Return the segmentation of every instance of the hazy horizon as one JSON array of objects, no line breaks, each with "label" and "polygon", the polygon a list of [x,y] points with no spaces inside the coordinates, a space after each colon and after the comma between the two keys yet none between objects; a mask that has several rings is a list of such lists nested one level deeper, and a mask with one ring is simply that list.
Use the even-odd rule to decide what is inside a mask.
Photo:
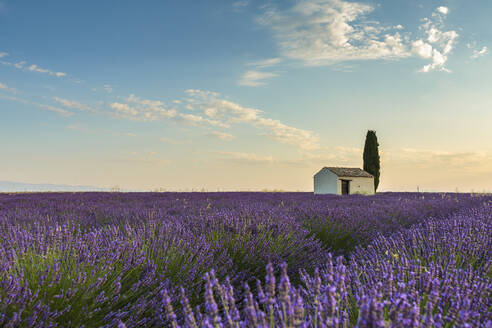
[{"label": "hazy horizon", "polygon": [[[287,190],[274,188],[238,189],[222,189],[192,188],[170,189],[162,187],[157,187],[149,189],[130,189],[120,185],[106,186],[93,186],[57,184],[44,183],[34,184],[24,182],[0,181],[0,193],[45,192],[185,192],[183,193],[192,192],[309,192],[313,193],[313,190]],[[382,190],[378,187],[378,193],[385,192],[401,192],[440,193],[491,193],[491,190],[477,190],[473,189],[467,190],[461,190],[457,188],[453,190],[442,190],[424,189],[420,187],[414,190]]]},{"label": "hazy horizon", "polygon": [[490,93],[492,32],[489,21],[492,11],[492,2],[481,0],[472,3],[447,1],[361,0],[238,1],[120,2],[90,0],[80,3],[57,0],[51,2],[0,0],[0,138],[0,180],[28,184],[46,184],[149,191],[159,188],[171,191],[235,191],[260,190],[313,191],[313,175],[324,166],[362,167],[362,151],[367,130],[376,130],[380,146],[381,164],[380,191],[492,192],[492,97]]}]

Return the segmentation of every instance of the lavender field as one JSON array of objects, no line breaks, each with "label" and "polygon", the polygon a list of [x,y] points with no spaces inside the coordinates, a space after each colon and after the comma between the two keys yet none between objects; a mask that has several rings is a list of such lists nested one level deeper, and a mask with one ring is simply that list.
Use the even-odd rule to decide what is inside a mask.
[{"label": "lavender field", "polygon": [[310,193],[62,193],[0,194],[0,327],[376,327],[492,327],[492,274],[491,261],[492,239],[492,195],[464,194],[384,193],[373,196],[315,196]]}]

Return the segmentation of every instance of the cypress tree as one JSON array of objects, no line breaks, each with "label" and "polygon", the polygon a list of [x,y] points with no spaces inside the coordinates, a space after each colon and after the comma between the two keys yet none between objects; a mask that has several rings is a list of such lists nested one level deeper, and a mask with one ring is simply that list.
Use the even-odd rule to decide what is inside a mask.
[{"label": "cypress tree", "polygon": [[374,190],[376,191],[378,187],[379,183],[380,171],[380,158],[378,150],[379,145],[377,139],[376,132],[372,130],[368,130],[367,132],[364,149],[363,156],[363,169],[374,176]]}]

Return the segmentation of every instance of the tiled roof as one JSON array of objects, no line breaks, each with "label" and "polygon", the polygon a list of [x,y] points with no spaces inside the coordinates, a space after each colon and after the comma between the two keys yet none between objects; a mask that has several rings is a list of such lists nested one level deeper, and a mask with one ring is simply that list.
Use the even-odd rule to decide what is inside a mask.
[{"label": "tiled roof", "polygon": [[329,170],[335,174],[340,177],[366,177],[370,178],[374,176],[365,171],[359,168],[355,168],[335,167],[324,167]]}]

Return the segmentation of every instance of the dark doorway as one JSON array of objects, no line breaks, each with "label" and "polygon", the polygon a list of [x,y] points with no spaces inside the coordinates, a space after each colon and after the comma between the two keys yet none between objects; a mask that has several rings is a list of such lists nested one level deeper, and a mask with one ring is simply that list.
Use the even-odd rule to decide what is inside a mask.
[{"label": "dark doorway", "polygon": [[348,195],[350,193],[349,184],[350,181],[348,180],[341,180],[341,187],[342,195]]}]

